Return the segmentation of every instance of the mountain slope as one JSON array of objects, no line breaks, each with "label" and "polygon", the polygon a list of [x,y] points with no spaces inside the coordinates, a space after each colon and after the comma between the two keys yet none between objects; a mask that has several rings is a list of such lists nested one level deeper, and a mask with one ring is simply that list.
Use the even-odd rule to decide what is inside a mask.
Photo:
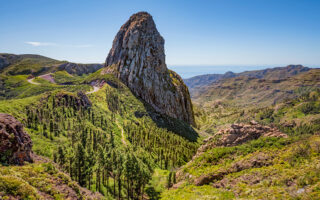
[{"label": "mountain slope", "polygon": [[189,78],[184,80],[186,84],[189,88],[191,92],[196,91],[196,88],[199,88],[208,86],[222,79],[233,78],[233,77],[244,76],[262,79],[266,79],[273,80],[288,78],[288,77],[296,75],[300,73],[305,72],[310,70],[310,68],[302,66],[303,65],[289,65],[285,67],[281,67],[269,68],[263,70],[259,70],[247,71],[239,73],[227,72],[224,74],[211,74],[201,75]]},{"label": "mountain slope", "polygon": [[90,199],[94,200],[99,199],[104,199],[102,195],[98,193],[94,193],[80,186],[74,181],[72,181],[70,177],[59,169],[47,159],[37,156],[35,163],[31,164],[27,164],[23,166],[0,166],[0,197],[4,199]]},{"label": "mountain slope", "polygon": [[57,71],[62,71],[64,70],[71,74],[81,75],[95,72],[104,66],[101,64],[80,64],[72,63],[65,61],[60,61],[39,55],[27,54],[18,55],[12,54],[6,54],[2,53],[0,56],[0,73],[10,75],[30,75],[37,76],[39,75]]},{"label": "mountain slope", "polygon": [[[34,143],[33,151],[38,154],[52,159],[61,166],[63,170],[82,186],[89,188],[93,191],[99,191],[107,196],[126,195],[126,187],[113,189],[113,185],[118,184],[119,180],[124,181],[131,172],[117,169],[118,164],[124,164],[130,160],[137,165],[139,172],[135,171],[135,175],[131,174],[132,179],[145,182],[134,182],[130,187],[138,191],[130,195],[141,195],[139,188],[146,184],[154,168],[167,168],[181,165],[187,162],[197,149],[197,134],[185,124],[158,114],[133,95],[129,89],[113,76],[107,75],[103,78],[92,75],[88,77],[86,81],[96,80],[108,82],[98,91],[87,96],[81,93],[57,90],[26,98],[0,101],[0,112],[8,113],[14,116],[24,123]],[[100,151],[109,158],[104,161],[103,157],[98,157]],[[81,154],[84,162],[79,164],[77,160]],[[108,183],[101,181],[104,176]],[[122,143],[124,136],[127,143]],[[88,177],[94,177],[90,182]],[[77,170],[79,166],[81,175]],[[179,131],[183,136],[178,136]],[[82,174],[88,170],[91,172]],[[178,131],[175,133],[168,130]]]},{"label": "mountain slope", "polygon": [[205,87],[198,88],[192,92],[192,97],[193,101],[199,104],[209,107],[216,102],[221,101],[227,102],[235,105],[248,106],[266,106],[280,102],[287,98],[293,98],[306,91],[310,90],[312,88],[316,88],[320,87],[320,69],[313,69],[300,73],[299,74],[280,79],[273,79],[258,78],[247,76],[240,76],[233,78],[224,79]]},{"label": "mountain slope", "polygon": [[[152,178],[154,170],[166,170],[178,167],[188,162],[197,149],[199,136],[197,132],[188,124],[193,122],[192,108],[188,90],[179,75],[166,69],[164,78],[160,86],[171,91],[161,96],[177,102],[169,102],[174,113],[174,105],[181,106],[176,109],[184,115],[174,115],[170,117],[165,113],[159,112],[157,102],[148,103],[142,97],[135,94],[127,85],[125,81],[119,79],[112,74],[103,73],[108,67],[86,75],[79,76],[76,70],[83,70],[81,66],[53,60],[39,56],[13,56],[8,66],[4,60],[0,83],[1,88],[0,112],[11,114],[23,123],[33,142],[33,151],[38,155],[51,159],[60,169],[81,186],[95,192],[99,192],[107,198],[128,198],[135,199],[139,197],[151,196],[155,186],[147,184]],[[9,165],[3,170],[9,170],[8,175],[15,176],[16,171],[27,169],[31,170],[42,168],[37,163],[33,165],[27,165],[17,169]],[[32,191],[36,193],[44,191],[38,185],[31,183],[30,178],[23,181],[33,187]],[[44,171],[38,175],[54,179]],[[148,70],[157,77],[156,69],[152,68]],[[56,184],[52,184],[52,188],[47,190],[55,192]],[[20,194],[13,194],[9,191],[1,196]],[[158,91],[150,90],[149,92],[157,93]],[[6,189],[10,190],[10,186],[6,185]],[[95,92],[90,92],[93,86]],[[83,198],[90,198],[85,194]],[[29,195],[37,195],[33,193]]]},{"label": "mountain slope", "polygon": [[171,189],[162,194],[162,199],[206,199],[210,198],[225,199],[318,199],[320,191],[319,189],[320,185],[319,150],[320,136],[303,136],[294,138],[282,139],[271,138],[267,139],[262,138],[239,146],[231,147],[222,147],[210,148],[194,159],[181,169],[177,178],[180,182]]},{"label": "mountain slope", "polygon": [[[219,105],[199,115],[196,111],[196,120],[204,120],[199,124],[201,130],[206,131],[213,135],[206,139],[190,162],[180,168],[176,174],[176,183],[167,191],[162,194],[162,199],[206,199],[210,198],[225,199],[317,199],[320,194],[319,186],[320,178],[320,139],[319,135],[320,129],[320,88],[302,94],[298,97],[270,106],[262,108],[253,107],[233,107],[221,101]],[[260,135],[266,133],[267,138]]]}]

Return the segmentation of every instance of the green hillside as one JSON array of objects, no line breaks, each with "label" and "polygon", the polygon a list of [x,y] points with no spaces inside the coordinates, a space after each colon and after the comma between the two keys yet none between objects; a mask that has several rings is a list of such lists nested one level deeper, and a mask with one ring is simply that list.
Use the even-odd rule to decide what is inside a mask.
[{"label": "green hillside", "polygon": [[[318,199],[320,192],[320,179],[319,156],[320,136],[302,135],[301,136],[291,137],[287,139],[261,139],[238,146],[232,147],[223,147],[211,149],[205,152],[182,168],[179,177],[188,177],[179,179],[180,182],[176,184],[176,188],[165,191],[162,195],[162,199]],[[214,180],[203,185],[196,185],[196,179],[207,177],[215,177]]]},{"label": "green hillside", "polygon": [[[190,126],[183,122],[157,113],[148,105],[133,95],[128,88],[112,75],[103,75],[98,71],[89,75],[79,76],[62,71],[58,71],[51,74],[55,82],[55,84],[37,76],[32,82],[28,81],[28,74],[22,75],[1,75],[2,100],[0,100],[0,112],[11,114],[25,125],[25,129],[31,137],[33,142],[33,150],[35,154],[48,158],[55,162],[63,172],[70,176],[69,181],[74,180],[81,186],[94,192],[98,191],[107,198],[123,198],[128,196],[132,198],[147,194],[151,196],[155,191],[160,192],[163,188],[155,188],[156,184],[149,184],[150,179],[161,180],[154,171],[174,169],[188,162],[199,146],[198,140],[199,136]],[[30,185],[30,191],[21,190],[14,192],[9,187],[15,187],[9,182],[0,186],[4,191],[1,196],[16,197],[22,194],[31,199],[40,199],[43,192],[55,199],[63,199],[64,194],[56,195],[53,187],[50,195],[50,189],[46,189],[32,182],[36,177],[24,177],[21,182],[13,183],[18,185],[25,184]],[[43,175],[53,182],[60,181],[42,169],[44,165],[40,163],[27,165],[23,168],[7,166],[3,159],[1,171],[9,171],[0,175],[3,180],[12,175],[20,180],[20,171],[25,169],[43,171]],[[88,94],[94,89],[88,84],[92,82],[106,83],[98,91]],[[59,187],[55,192],[59,193]]]},{"label": "green hillside", "polygon": [[297,96],[306,91],[310,91],[311,89],[320,87],[320,69],[312,69],[308,71],[300,73],[296,75],[281,79],[273,79],[259,78],[244,76],[239,76],[239,77],[223,79],[217,82],[205,87],[198,88],[197,91],[192,93],[192,98],[195,103],[200,104],[206,107],[211,107],[216,103],[223,101],[223,102],[241,106],[268,106],[282,101],[285,99],[297,97]]},{"label": "green hillside", "polygon": [[[40,72],[46,62],[57,62],[44,57],[28,56],[20,60],[12,60],[18,65],[30,59],[37,63],[16,74],[10,72],[11,65],[4,68],[0,76],[0,113],[9,113],[23,123],[33,142],[33,150],[36,158],[35,163],[27,163],[23,166],[9,166],[5,159],[1,158],[0,177],[1,198],[44,199],[102,199],[228,199],[315,199],[320,194],[319,177],[320,112],[319,69],[313,69],[278,79],[243,76],[221,79],[210,86],[201,88],[193,94],[194,108],[197,130],[182,121],[155,112],[152,107],[133,94],[128,87],[111,74],[103,74],[101,69],[93,73],[78,75],[54,67],[50,71]],[[253,120],[265,125],[277,127],[281,131],[287,134],[288,138],[261,137],[235,146],[222,146],[201,150],[200,145],[208,145],[206,138],[214,135],[221,129],[225,129],[234,123],[248,123]]]},{"label": "green hillside", "polygon": [[[206,88],[194,100],[197,104],[195,112],[197,125],[198,124],[200,131],[214,136],[220,129],[227,130],[232,123],[242,123],[247,124],[253,120],[261,124],[277,127],[281,131],[287,134],[289,138],[266,138],[262,137],[237,146],[224,146],[204,148],[199,148],[197,155],[189,162],[178,170],[176,174],[176,181],[170,189],[161,194],[162,199],[317,199],[320,195],[319,185],[320,179],[319,157],[320,131],[320,108],[319,69],[314,69],[280,81],[264,80],[254,78],[240,77],[223,80],[217,85]],[[284,96],[270,94],[267,88],[280,90],[276,93],[289,93]],[[224,135],[216,135],[214,140],[204,142],[206,146],[210,146],[212,142],[219,140]]]}]

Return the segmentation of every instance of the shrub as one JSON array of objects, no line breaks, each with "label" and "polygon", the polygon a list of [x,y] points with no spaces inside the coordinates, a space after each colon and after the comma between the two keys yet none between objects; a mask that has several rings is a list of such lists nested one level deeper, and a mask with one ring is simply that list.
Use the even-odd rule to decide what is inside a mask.
[{"label": "shrub", "polygon": [[311,147],[309,142],[305,141],[299,144],[292,149],[292,152],[288,159],[289,164],[292,166],[296,165],[296,164],[300,163],[301,160],[308,159],[310,158],[311,151]]},{"label": "shrub", "polygon": [[310,114],[315,114],[319,113],[320,109],[319,105],[318,107],[314,102],[309,102],[304,104],[300,107],[301,113],[302,111],[305,115]]},{"label": "shrub", "polygon": [[2,191],[6,194],[8,195],[19,196],[22,198],[20,199],[38,199],[38,196],[36,190],[31,186],[27,183],[21,179],[17,178],[19,177],[11,176],[0,176],[0,191]]},{"label": "shrub", "polygon": [[260,120],[268,120],[269,122],[273,122],[274,118],[273,120],[273,116],[274,110],[270,108],[266,108],[264,109],[261,111],[260,111],[258,115]]}]

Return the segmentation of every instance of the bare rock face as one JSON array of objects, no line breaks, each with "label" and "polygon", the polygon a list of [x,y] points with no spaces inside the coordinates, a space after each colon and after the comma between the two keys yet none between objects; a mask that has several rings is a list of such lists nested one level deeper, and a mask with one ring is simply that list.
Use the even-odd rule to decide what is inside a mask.
[{"label": "bare rock face", "polygon": [[156,26],[151,15],[145,12],[140,12],[131,16],[129,20],[121,27],[114,40],[113,45],[106,60],[104,73],[114,73],[122,82],[128,86],[135,95],[141,98],[152,106],[157,111],[168,116],[179,119],[191,124],[195,124],[192,105],[188,89],[179,75],[172,71],[168,70],[165,61],[164,44],[164,40],[157,30]]},{"label": "bare rock face", "polygon": [[[199,154],[207,150],[207,149],[216,147],[221,146],[234,146],[242,144],[251,140],[257,139],[260,137],[280,137],[287,138],[288,136],[284,133],[280,132],[277,128],[266,126],[261,125],[254,121],[251,121],[250,124],[232,124],[230,128],[219,130],[217,133],[210,137],[205,140],[205,144],[201,146],[198,150],[197,154]],[[215,138],[220,138],[218,139]]]},{"label": "bare rock face", "polygon": [[8,60],[5,56],[1,55],[0,56],[0,70],[4,69],[5,68],[10,65],[9,61]]},{"label": "bare rock face", "polygon": [[23,125],[11,115],[0,113],[0,156],[1,162],[4,162],[8,164],[13,164],[22,165],[25,161],[29,162],[33,162],[32,155],[32,142],[30,137],[23,129]]}]

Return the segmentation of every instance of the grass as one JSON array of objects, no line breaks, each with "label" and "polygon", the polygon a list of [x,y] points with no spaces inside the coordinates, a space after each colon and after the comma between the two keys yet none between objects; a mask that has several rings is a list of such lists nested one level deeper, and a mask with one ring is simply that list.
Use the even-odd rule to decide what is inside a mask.
[{"label": "grass", "polygon": [[[22,199],[45,199],[48,197],[55,199],[65,199],[68,195],[68,191],[71,191],[75,194],[81,199],[81,195],[79,186],[72,181],[69,177],[62,173],[58,170],[50,163],[36,163],[34,164],[29,164],[22,166],[0,166],[0,198],[5,199],[10,199],[10,197],[19,197]],[[59,187],[65,187],[65,190],[60,190]]]},{"label": "grass", "polygon": [[[195,193],[200,193],[205,188],[210,188],[214,191],[223,193],[229,190],[234,197],[229,196],[230,199],[237,197],[247,199],[316,199],[320,194],[319,186],[320,176],[320,136],[300,135],[302,136],[285,139],[269,138],[259,139],[243,145],[232,147],[226,147],[216,148],[208,150],[192,161],[183,167],[183,173],[182,177],[191,175],[192,179],[181,179],[187,182],[177,189],[172,189],[162,194],[163,199],[188,199],[197,198],[202,199],[219,198],[207,191],[202,196],[209,195],[205,198],[203,197],[191,196]],[[219,173],[225,173],[221,178],[211,184],[218,184],[223,183],[222,187],[216,188],[210,184],[202,186],[195,186],[193,181],[200,176]],[[241,163],[245,166],[261,154],[269,156],[268,164],[256,167],[245,167],[241,170],[234,170],[233,166],[237,163]],[[301,193],[296,191],[303,191]]]},{"label": "grass", "polygon": [[63,70],[64,71],[59,71],[55,72],[52,74],[54,79],[57,84],[78,84],[88,76],[84,74],[83,76],[73,75],[72,75],[67,72]]},{"label": "grass", "polygon": [[38,75],[42,73],[49,73],[47,72],[53,70],[56,65],[64,63],[64,61],[59,61],[49,58],[43,56],[33,55],[14,55],[15,58],[11,65],[4,69],[3,74],[12,75],[24,75],[31,74]]},{"label": "grass", "polygon": [[148,185],[147,185],[145,190],[151,200],[159,199],[160,198],[160,194],[164,191],[167,190],[167,180],[169,173],[169,171],[168,170],[164,170],[157,168],[154,171],[154,175],[153,173],[152,178]]},{"label": "grass", "polygon": [[233,193],[229,191],[216,189],[211,186],[207,185],[198,187],[192,185],[188,185],[183,188],[181,188],[174,190],[168,190],[161,194],[161,199],[164,200],[169,200],[173,199],[178,200],[195,200],[193,199],[201,200],[218,199],[225,200],[234,199],[235,197]]},{"label": "grass", "polygon": [[0,100],[3,99],[14,99],[12,98],[19,99],[34,96],[47,92],[57,90],[65,90],[69,91],[74,92],[82,90],[84,91],[88,91],[92,88],[90,86],[85,84],[73,85],[61,85],[53,84],[50,82],[46,80],[39,78],[35,78],[34,81],[41,84],[37,85],[32,84],[27,81],[27,75],[5,76],[1,75],[1,79],[3,80],[2,86],[0,83]]}]

